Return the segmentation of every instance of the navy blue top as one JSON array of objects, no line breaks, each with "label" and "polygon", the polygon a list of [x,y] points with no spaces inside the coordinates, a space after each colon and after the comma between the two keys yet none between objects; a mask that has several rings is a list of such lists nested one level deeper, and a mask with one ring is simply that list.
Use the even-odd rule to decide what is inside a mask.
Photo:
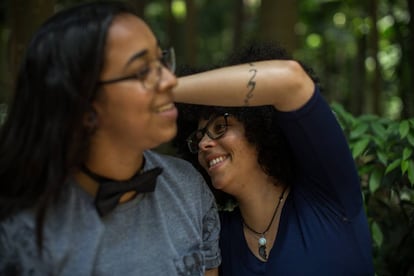
[{"label": "navy blue top", "polygon": [[221,214],[222,226],[220,244],[222,252],[222,265],[219,272],[224,276],[233,275],[239,276],[248,275],[310,275],[327,276],[374,275],[371,247],[371,239],[363,204],[358,174],[345,137],[329,106],[317,90],[306,105],[294,112],[280,112],[279,117],[281,126],[293,150],[298,167],[298,172],[282,210],[277,238],[266,262],[258,260],[248,248],[243,232],[240,212],[237,208],[232,212],[225,212]]}]

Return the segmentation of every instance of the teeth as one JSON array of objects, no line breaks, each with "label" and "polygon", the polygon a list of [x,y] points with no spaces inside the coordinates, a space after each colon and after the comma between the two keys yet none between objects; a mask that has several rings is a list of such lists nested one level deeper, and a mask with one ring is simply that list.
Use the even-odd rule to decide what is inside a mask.
[{"label": "teeth", "polygon": [[215,158],[210,161],[209,163],[209,167],[211,167],[219,163],[224,161],[227,158],[223,156],[221,156],[216,158]]},{"label": "teeth", "polygon": [[174,104],[173,103],[169,103],[169,104],[164,105],[158,108],[157,111],[158,112],[163,112],[170,109],[174,107]]}]

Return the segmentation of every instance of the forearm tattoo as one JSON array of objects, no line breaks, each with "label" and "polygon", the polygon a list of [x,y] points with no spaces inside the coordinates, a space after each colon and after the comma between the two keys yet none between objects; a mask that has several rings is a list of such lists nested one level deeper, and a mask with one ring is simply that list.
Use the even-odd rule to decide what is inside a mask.
[{"label": "forearm tattoo", "polygon": [[249,106],[249,102],[252,97],[253,99],[253,93],[256,86],[256,79],[257,69],[255,68],[253,63],[250,63],[249,66],[251,67],[248,71],[252,74],[250,78],[247,83],[247,86],[248,90],[246,96],[244,100],[244,104],[245,106]]}]

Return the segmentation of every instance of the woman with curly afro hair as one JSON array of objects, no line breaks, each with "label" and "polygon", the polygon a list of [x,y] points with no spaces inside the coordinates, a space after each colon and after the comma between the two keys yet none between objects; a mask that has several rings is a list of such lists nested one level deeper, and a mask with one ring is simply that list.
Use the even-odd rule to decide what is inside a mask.
[{"label": "woman with curly afro hair", "polygon": [[185,69],[174,92],[179,109],[178,134],[174,142],[179,154],[197,167],[211,184],[221,209],[221,228],[220,244],[222,255],[221,275],[373,275],[370,234],[361,196],[359,177],[345,137],[333,113],[322,95],[319,83],[312,70],[289,57],[284,50],[272,44],[253,44],[232,55],[224,65],[206,70]]}]

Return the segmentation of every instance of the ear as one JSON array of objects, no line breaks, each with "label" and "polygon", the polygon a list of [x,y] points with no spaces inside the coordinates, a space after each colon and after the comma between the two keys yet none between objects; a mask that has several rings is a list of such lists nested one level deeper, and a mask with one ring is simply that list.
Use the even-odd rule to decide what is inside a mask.
[{"label": "ear", "polygon": [[83,123],[84,126],[89,133],[94,133],[98,126],[98,117],[96,112],[94,108],[92,106],[91,109],[87,112],[84,114]]}]

